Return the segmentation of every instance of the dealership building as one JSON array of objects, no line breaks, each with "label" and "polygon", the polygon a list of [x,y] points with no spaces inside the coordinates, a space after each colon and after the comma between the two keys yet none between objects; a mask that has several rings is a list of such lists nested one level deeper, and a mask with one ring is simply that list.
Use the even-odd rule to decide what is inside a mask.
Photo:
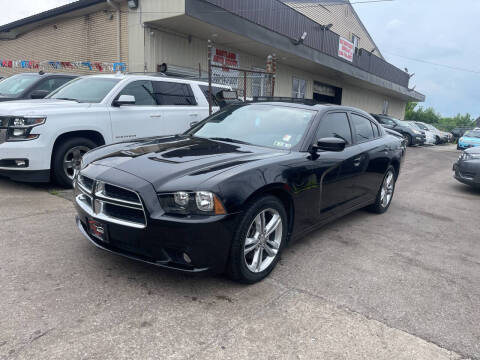
[{"label": "dealership building", "polygon": [[[410,74],[386,61],[352,6],[344,0],[301,1],[257,0],[80,0],[0,27],[0,77],[33,69],[27,64],[39,64],[48,71],[70,71],[85,74],[109,68],[77,66],[82,63],[124,63],[129,72],[157,72],[163,63],[172,75],[206,77],[209,62],[208,41],[212,44],[212,56],[222,55],[229,66],[250,70],[265,70],[269,56],[275,58],[275,96],[298,97],[357,107],[372,113],[384,113],[403,119],[406,103],[410,101],[421,102],[425,100],[425,96],[409,87]],[[264,95],[261,84],[251,80],[247,94]],[[47,68],[50,62],[69,66]]]}]

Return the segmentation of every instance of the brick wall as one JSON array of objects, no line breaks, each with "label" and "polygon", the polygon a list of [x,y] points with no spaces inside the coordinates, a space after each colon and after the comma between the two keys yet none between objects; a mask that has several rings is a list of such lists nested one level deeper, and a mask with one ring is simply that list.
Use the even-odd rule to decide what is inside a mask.
[{"label": "brick wall", "polygon": [[[10,60],[61,61],[83,61],[118,62],[117,55],[117,12],[106,6],[105,10],[97,11],[86,15],[58,20],[53,19],[50,23],[42,25],[11,40],[0,40],[0,59]],[[121,61],[127,63],[128,59],[128,18],[127,9],[124,4],[120,13],[121,23]],[[0,67],[0,76],[6,76],[21,72],[31,72],[31,69],[9,69]],[[81,74],[96,73],[87,69],[77,69],[69,71]],[[65,70],[57,70],[49,69],[48,72],[69,72]]]}]

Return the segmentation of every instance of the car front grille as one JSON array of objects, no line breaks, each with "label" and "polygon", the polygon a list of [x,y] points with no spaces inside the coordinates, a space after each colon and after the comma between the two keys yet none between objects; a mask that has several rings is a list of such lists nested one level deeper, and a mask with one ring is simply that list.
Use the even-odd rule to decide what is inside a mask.
[{"label": "car front grille", "polygon": [[89,215],[97,219],[125,226],[136,228],[145,228],[147,223],[145,212],[140,196],[134,191],[115,185],[107,183],[84,176],[80,173],[77,177],[75,183],[75,199],[77,204]]},{"label": "car front grille", "polygon": [[474,172],[465,171],[461,171],[460,173],[461,177],[469,179],[474,179],[476,175]]}]

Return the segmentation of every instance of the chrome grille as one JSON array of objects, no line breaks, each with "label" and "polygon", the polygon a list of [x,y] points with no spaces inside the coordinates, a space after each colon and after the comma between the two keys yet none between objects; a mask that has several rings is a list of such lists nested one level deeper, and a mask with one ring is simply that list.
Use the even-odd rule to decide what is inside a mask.
[{"label": "chrome grille", "polygon": [[89,178],[79,173],[75,182],[76,195],[75,198],[78,205],[89,215],[97,219],[130,227],[139,228],[146,228],[146,217],[143,205],[139,195],[134,191],[121,187]]}]

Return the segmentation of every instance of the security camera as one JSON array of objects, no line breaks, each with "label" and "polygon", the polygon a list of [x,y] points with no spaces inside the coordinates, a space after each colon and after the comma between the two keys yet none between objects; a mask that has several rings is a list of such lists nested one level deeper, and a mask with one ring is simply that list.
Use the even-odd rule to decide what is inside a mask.
[{"label": "security camera", "polygon": [[307,35],[307,32],[304,32],[301,37],[300,39],[302,42],[306,39]]}]

